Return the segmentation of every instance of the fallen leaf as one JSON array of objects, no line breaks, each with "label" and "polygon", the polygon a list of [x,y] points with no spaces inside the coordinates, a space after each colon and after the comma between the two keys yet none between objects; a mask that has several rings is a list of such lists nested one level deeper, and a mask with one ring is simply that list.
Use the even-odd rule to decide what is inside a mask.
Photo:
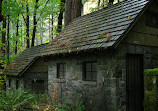
[{"label": "fallen leaf", "polygon": [[129,19],[132,17],[130,16],[126,17]]},{"label": "fallen leaf", "polygon": [[71,53],[71,50],[67,51],[70,53]]}]

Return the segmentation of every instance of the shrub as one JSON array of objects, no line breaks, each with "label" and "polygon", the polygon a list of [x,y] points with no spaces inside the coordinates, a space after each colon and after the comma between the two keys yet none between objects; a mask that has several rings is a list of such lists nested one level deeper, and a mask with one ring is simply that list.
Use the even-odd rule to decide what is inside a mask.
[{"label": "shrub", "polygon": [[60,104],[57,104],[53,106],[54,111],[85,111],[86,109],[83,101],[82,96],[74,95],[73,98],[66,99],[62,99]]},{"label": "shrub", "polygon": [[156,89],[156,84],[153,82],[155,81],[158,74],[158,68],[154,68],[156,69],[149,69],[145,70],[145,77],[144,81],[145,85],[145,90],[144,105],[144,111],[157,111],[156,107],[157,108],[156,94],[157,96],[156,92],[157,94]]},{"label": "shrub", "polygon": [[2,91],[2,94],[0,98],[0,109],[3,110],[9,111],[14,110],[24,110],[24,105],[26,109],[26,107],[31,107],[32,103],[31,105],[31,102],[35,96],[33,95],[35,94],[31,94],[22,90],[23,89],[20,89],[16,90],[12,90]]}]

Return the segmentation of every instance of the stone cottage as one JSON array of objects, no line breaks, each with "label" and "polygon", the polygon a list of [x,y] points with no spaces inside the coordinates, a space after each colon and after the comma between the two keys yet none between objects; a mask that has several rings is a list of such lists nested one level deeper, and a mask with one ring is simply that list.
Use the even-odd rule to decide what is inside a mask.
[{"label": "stone cottage", "polygon": [[48,83],[48,69],[47,60],[43,57],[38,57],[38,56],[40,52],[47,44],[42,44],[42,45],[27,49],[20,54],[16,59],[5,68],[4,74],[8,75],[7,76],[6,84],[6,88],[16,89],[21,88],[27,90],[31,90],[34,92],[43,92],[47,91]]},{"label": "stone cottage", "polygon": [[[30,53],[31,58],[27,64],[23,65],[21,72],[17,71],[14,75],[14,71],[16,68],[16,64],[22,63],[20,59],[18,62],[18,58],[6,68],[5,74],[9,77],[18,78],[25,83],[20,82],[24,87],[32,83],[26,78],[35,74],[30,72],[34,70],[33,66],[39,69],[38,65],[45,67],[48,65],[48,69],[44,71],[48,76],[48,93],[53,99],[53,92],[57,93],[59,98],[70,97],[74,93],[76,93],[83,96],[88,111],[143,111],[144,89],[144,69],[153,68],[158,66],[158,4],[158,0],[127,0],[111,6],[105,7],[105,8],[76,19],[67,26],[53,41],[46,45],[42,46],[36,46],[40,49],[35,56],[34,53]],[[23,52],[19,57],[20,58],[28,50],[33,50],[33,47]],[[36,77],[43,74],[43,72],[38,71]],[[10,81],[7,80],[7,87]],[[38,64],[37,61],[43,62]],[[43,79],[35,79],[39,81]],[[9,66],[12,70],[10,71]]]}]

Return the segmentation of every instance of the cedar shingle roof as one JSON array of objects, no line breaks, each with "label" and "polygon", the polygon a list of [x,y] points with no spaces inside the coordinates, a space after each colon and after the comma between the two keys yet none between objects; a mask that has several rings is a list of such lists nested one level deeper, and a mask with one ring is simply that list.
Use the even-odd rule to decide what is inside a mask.
[{"label": "cedar shingle roof", "polygon": [[47,44],[43,44],[38,46],[37,46],[30,48],[29,48],[25,50],[13,61],[5,68],[4,73],[4,74],[9,75],[11,75],[16,76],[20,74],[21,72],[32,64],[34,60],[36,60],[40,52]]},{"label": "cedar shingle roof", "polygon": [[77,51],[93,49],[102,48],[107,48],[113,46],[121,40],[121,39],[132,25],[136,19],[141,13],[145,7],[146,5],[147,7],[148,1],[146,0],[130,0],[122,2],[121,2],[112,6],[104,8],[105,9],[100,10],[84,16],[80,17],[76,19],[72,22],[60,33],[58,37],[47,45],[41,53],[41,56],[46,55],[75,52]]},{"label": "cedar shingle roof", "polygon": [[67,26],[53,41],[46,45],[37,46],[29,49],[27,49],[16,58],[11,64],[7,66],[4,72],[5,74],[10,75],[18,75],[20,74],[28,68],[34,61],[39,56],[51,55],[75,52],[79,51],[92,49],[105,48],[112,47],[118,44],[119,42],[125,35],[134,24],[136,20],[137,20],[149,3],[149,1],[145,0],[130,0],[122,2],[121,2],[112,6],[107,7],[105,8],[89,14],[78,18],[76,19]]}]

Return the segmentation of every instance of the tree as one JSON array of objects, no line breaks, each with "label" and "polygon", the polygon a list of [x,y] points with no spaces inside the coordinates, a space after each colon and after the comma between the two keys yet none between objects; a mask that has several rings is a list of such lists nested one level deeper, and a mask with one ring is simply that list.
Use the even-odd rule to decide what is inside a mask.
[{"label": "tree", "polygon": [[7,24],[7,63],[8,65],[10,61],[9,57],[10,53],[10,40],[9,42],[10,36],[9,38],[10,34],[10,15],[8,15],[7,19],[8,17]]},{"label": "tree", "polygon": [[109,0],[109,4],[108,2],[109,5],[113,5],[114,0]]},{"label": "tree", "polygon": [[2,4],[3,0],[0,0],[0,23],[3,19],[2,10]]},{"label": "tree", "polygon": [[2,45],[1,50],[4,57],[5,54],[5,42],[6,30],[6,18],[4,18],[3,21],[2,36]]},{"label": "tree", "polygon": [[15,48],[15,54],[17,54],[17,49],[18,45],[17,47],[18,43],[17,39],[19,36],[19,15],[18,15],[16,28],[16,35]]},{"label": "tree", "polygon": [[34,11],[33,16],[33,28],[32,41],[31,47],[35,46],[34,45],[36,32],[37,28],[36,29],[37,25],[37,19],[36,21],[37,10],[39,6],[38,5],[39,0],[36,0],[35,3]]},{"label": "tree", "polygon": [[57,30],[58,33],[61,32],[62,28],[62,25],[63,15],[65,8],[64,9],[65,4],[65,0],[61,0],[60,8],[60,12],[58,17],[58,21]]},{"label": "tree", "polygon": [[65,19],[64,24],[65,22],[65,28],[71,21],[72,23],[72,20],[80,16],[81,16],[82,5],[82,1],[80,0],[66,0],[65,13]]}]

